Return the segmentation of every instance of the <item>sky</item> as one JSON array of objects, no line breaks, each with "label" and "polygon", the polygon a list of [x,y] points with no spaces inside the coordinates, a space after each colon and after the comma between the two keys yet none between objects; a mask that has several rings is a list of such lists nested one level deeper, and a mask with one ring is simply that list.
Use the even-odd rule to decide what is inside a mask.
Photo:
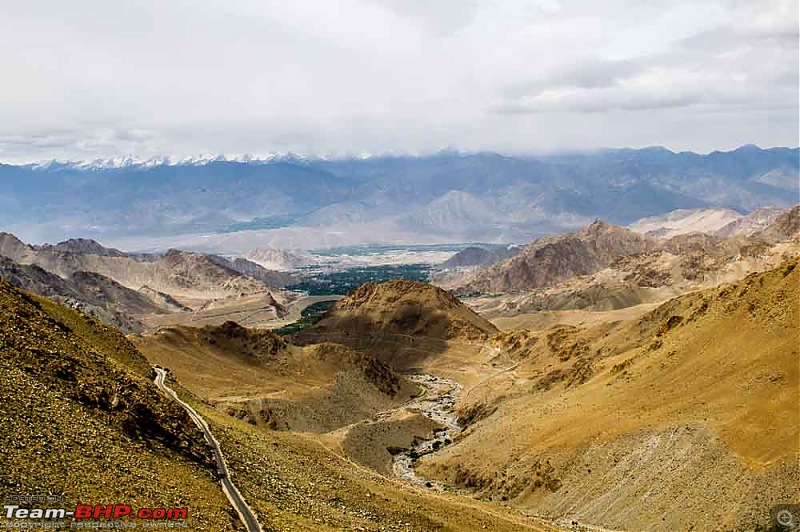
[{"label": "sky", "polygon": [[128,155],[139,157],[295,153],[313,156],[359,156],[384,153],[423,154],[446,148],[522,153],[656,145],[701,152],[750,144],[798,146],[798,3],[794,0],[606,0],[91,0],[0,2],[0,161],[19,162],[53,159],[83,160]]}]

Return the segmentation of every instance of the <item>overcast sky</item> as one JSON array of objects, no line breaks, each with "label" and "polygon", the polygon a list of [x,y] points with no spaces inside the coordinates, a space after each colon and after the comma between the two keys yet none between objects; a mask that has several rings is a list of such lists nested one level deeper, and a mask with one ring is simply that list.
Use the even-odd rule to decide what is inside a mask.
[{"label": "overcast sky", "polygon": [[294,152],[304,154],[426,153],[445,147],[518,153],[660,144],[678,150],[710,151],[750,143],[768,146],[798,144],[798,1],[600,0],[42,0],[0,2],[0,160],[83,159],[131,154],[138,156]]}]

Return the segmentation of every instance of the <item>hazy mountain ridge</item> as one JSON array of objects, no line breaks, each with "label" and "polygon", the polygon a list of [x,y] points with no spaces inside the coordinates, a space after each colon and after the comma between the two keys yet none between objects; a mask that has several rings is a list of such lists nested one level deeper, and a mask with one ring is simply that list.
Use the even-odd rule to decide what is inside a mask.
[{"label": "hazy mountain ridge", "polygon": [[783,213],[786,209],[776,208],[765,208],[763,209],[757,209],[717,230],[715,233],[721,236],[743,236],[747,237],[766,228],[774,222],[776,217]]},{"label": "hazy mountain ridge", "polygon": [[[280,159],[263,162],[212,161],[201,165],[184,164],[85,169],[61,165],[40,168],[0,165],[0,178],[7,184],[0,224],[36,241],[63,235],[62,225],[81,235],[108,238],[185,236],[186,242],[198,242],[188,236],[214,232],[216,248],[233,247],[226,235],[246,231],[250,249],[271,241],[270,236],[302,246],[317,232],[335,231],[337,226],[349,226],[349,243],[365,243],[372,223],[381,228],[390,239],[407,242],[452,241],[519,241],[580,226],[597,217],[621,224],[683,208],[728,208],[744,213],[767,205],[787,207],[797,202],[798,148],[761,149],[751,146],[712,154],[674,153],[664,149],[609,150],[592,153],[537,157],[511,157],[488,153],[461,154],[448,152],[426,157],[381,157],[346,160]],[[86,197],[103,198],[86,210]],[[286,233],[288,228],[303,228],[302,232]]]},{"label": "hazy mountain ridge", "polygon": [[441,264],[441,268],[445,269],[475,267],[475,266],[484,267],[510,258],[518,254],[523,248],[515,246],[513,247],[488,249],[484,247],[474,246],[470,246],[455,254],[445,262]]}]

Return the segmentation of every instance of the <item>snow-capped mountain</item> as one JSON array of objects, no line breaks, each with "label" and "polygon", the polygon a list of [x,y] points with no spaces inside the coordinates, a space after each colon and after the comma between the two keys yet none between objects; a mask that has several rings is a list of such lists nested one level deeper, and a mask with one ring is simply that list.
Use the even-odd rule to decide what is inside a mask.
[{"label": "snow-capped mountain", "polygon": [[[337,158],[311,158],[288,154],[138,158],[124,157],[85,162],[54,162],[23,166],[1,165],[0,229],[13,231],[33,242],[64,240],[71,237],[91,237],[132,249],[163,249],[191,244],[194,249],[235,254],[261,247],[297,249],[364,244],[483,242],[523,242],[539,236],[573,230],[597,218],[621,225],[683,209],[696,209],[681,225],[719,229],[739,216],[764,207],[788,208],[798,202],[800,149],[794,148],[761,149],[753,146],[705,155],[688,152],[675,153],[663,148],[629,149],[537,157],[516,157],[497,154],[445,151],[429,156],[396,156]],[[649,225],[674,226],[678,220],[651,220]]]},{"label": "snow-capped mountain", "polygon": [[99,158],[90,160],[66,161],[54,159],[32,163],[24,166],[34,170],[55,170],[62,169],[85,170],[104,170],[126,168],[146,169],[161,166],[201,166],[216,162],[232,162],[257,164],[275,161],[299,162],[307,158],[289,153],[271,153],[265,155],[243,154],[230,155],[222,154],[207,154],[194,156],[180,157],[172,155],[162,155],[145,158],[130,155],[106,158]]}]

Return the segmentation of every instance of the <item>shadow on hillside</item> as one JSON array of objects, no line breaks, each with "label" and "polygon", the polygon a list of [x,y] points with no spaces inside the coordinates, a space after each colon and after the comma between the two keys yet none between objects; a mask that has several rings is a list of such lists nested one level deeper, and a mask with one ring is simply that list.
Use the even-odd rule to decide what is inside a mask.
[{"label": "shadow on hillside", "polygon": [[388,322],[380,323],[364,316],[327,317],[313,327],[300,331],[291,337],[291,342],[297,345],[306,345],[328,342],[342,344],[359,351],[364,352],[400,370],[407,370],[446,351],[448,347],[448,335],[452,330],[452,322],[444,315],[438,315],[409,307],[406,311]]}]

